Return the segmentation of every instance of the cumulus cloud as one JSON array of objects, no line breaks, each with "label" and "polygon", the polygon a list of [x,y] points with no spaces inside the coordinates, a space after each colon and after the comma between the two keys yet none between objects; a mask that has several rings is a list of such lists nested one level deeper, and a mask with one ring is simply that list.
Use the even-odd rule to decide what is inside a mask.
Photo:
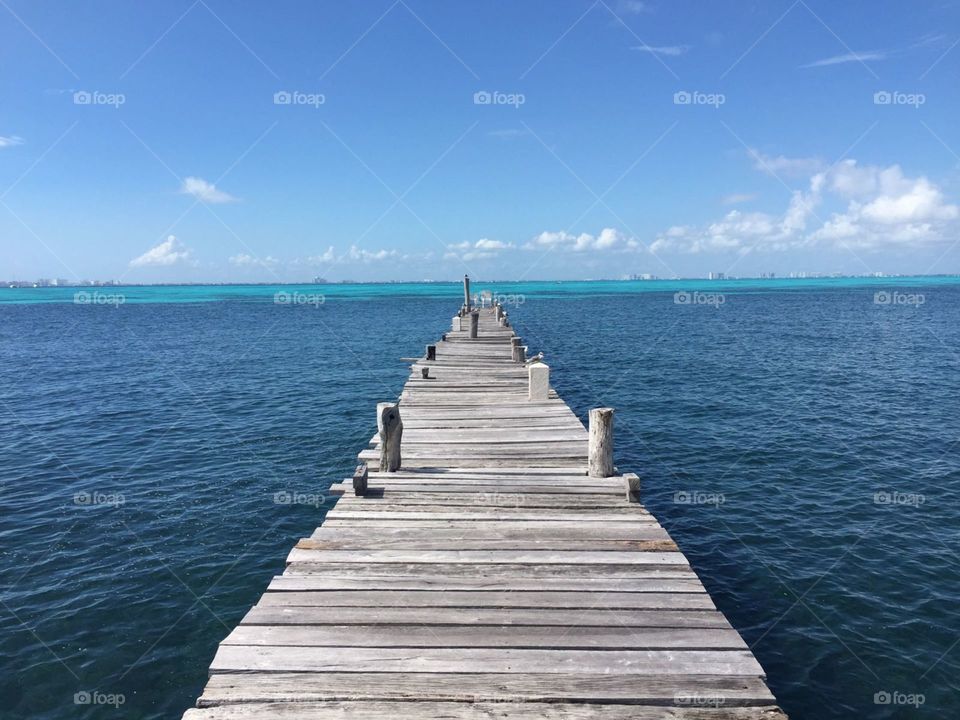
[{"label": "cumulus cloud", "polygon": [[516,246],[511,243],[486,238],[482,238],[474,243],[467,241],[447,245],[447,250],[443,259],[459,259],[467,261],[473,260],[490,259],[498,256],[502,250],[512,249]]},{"label": "cumulus cloud", "polygon": [[238,267],[259,267],[268,268],[276,266],[279,261],[271,256],[261,257],[244,254],[240,254],[232,256],[228,259],[231,264]]},{"label": "cumulus cloud", "polygon": [[6,148],[15,146],[22,145],[24,141],[21,137],[17,136],[0,136],[0,148]]},{"label": "cumulus cloud", "polygon": [[633,250],[640,246],[639,242],[613,228],[603,228],[599,234],[595,236],[589,233],[572,234],[565,231],[543,231],[524,246],[528,249],[556,249],[575,252],[618,250]]},{"label": "cumulus cloud", "polygon": [[[806,190],[794,192],[785,210],[780,214],[732,210],[720,219],[705,226],[675,226],[660,234],[651,246],[651,251],[710,252],[733,251],[743,253],[755,250],[780,250],[815,246],[873,249],[884,247],[913,247],[919,244],[946,240],[957,232],[960,208],[947,200],[942,190],[926,177],[908,177],[898,165],[886,167],[859,164],[852,158],[811,176]],[[831,207],[830,212],[820,211],[821,206]]]},{"label": "cumulus cloud", "polygon": [[307,257],[306,260],[307,264],[312,265],[321,265],[335,262],[336,256],[334,247],[331,245],[324,253],[317,255]]},{"label": "cumulus cloud", "polygon": [[353,261],[374,262],[400,257],[400,254],[395,250],[388,250],[384,249],[373,251],[368,250],[352,245],[346,254],[346,258]]},{"label": "cumulus cloud", "polygon": [[236,202],[237,198],[223,191],[217,189],[215,185],[201,178],[191,176],[184,179],[181,188],[181,193],[191,195],[203,202],[211,204],[218,204]]},{"label": "cumulus cloud", "polygon": [[129,263],[131,267],[168,266],[189,261],[190,250],[182,246],[175,236],[170,235],[167,239],[133,260]]}]

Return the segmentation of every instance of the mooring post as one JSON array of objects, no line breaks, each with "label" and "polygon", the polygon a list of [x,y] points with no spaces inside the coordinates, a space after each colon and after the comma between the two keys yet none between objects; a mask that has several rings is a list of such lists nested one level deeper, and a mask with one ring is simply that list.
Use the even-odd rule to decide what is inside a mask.
[{"label": "mooring post", "polygon": [[460,315],[453,316],[451,325],[452,331],[459,332],[462,328],[462,319]]},{"label": "mooring post", "polygon": [[421,369],[421,374],[423,379],[429,379],[429,369],[428,367],[424,367],[422,368]]},{"label": "mooring post", "polygon": [[470,283],[469,276],[465,274],[463,282],[464,292],[464,303],[466,312],[470,312],[471,308]]},{"label": "mooring post", "polygon": [[507,327],[507,315],[504,311],[504,313],[500,314],[497,320],[500,327]]},{"label": "mooring post", "polygon": [[366,495],[368,483],[368,467],[366,463],[361,463],[355,470],[353,477],[353,486],[355,495],[361,496]]},{"label": "mooring post", "polygon": [[528,366],[528,399],[532,401],[544,401],[548,399],[549,393],[549,377],[550,371],[548,365],[542,362],[537,362]]},{"label": "mooring post", "polygon": [[614,474],[613,453],[613,428],[614,408],[594,408],[589,411],[589,429],[588,460],[589,476],[594,477],[609,477]]},{"label": "mooring post", "polygon": [[436,345],[426,345],[426,360],[431,361],[436,361]]},{"label": "mooring post", "polygon": [[521,338],[517,337],[511,338],[512,348],[512,360],[515,362],[525,362],[525,352],[521,344]]},{"label": "mooring post", "polygon": [[623,476],[625,494],[627,502],[634,503],[640,503],[640,480],[639,476],[633,473],[625,473]]},{"label": "mooring post", "polygon": [[394,472],[400,469],[401,463],[401,443],[403,428],[398,403],[378,403],[377,408],[377,424],[380,442],[380,459],[379,468],[381,472]]},{"label": "mooring post", "polygon": [[479,312],[475,311],[470,312],[469,325],[469,337],[472,339],[476,339],[478,336]]}]

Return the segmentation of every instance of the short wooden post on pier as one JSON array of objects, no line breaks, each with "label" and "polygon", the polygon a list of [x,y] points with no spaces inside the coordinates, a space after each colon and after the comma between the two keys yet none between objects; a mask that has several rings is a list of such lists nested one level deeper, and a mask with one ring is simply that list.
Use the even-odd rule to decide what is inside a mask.
[{"label": "short wooden post on pier", "polygon": [[624,483],[625,499],[626,497],[627,502],[636,503],[640,502],[640,477],[634,473],[624,473],[622,476]]},{"label": "short wooden post on pier", "polygon": [[470,283],[469,276],[465,274],[463,282],[464,292],[464,303],[466,310],[466,312],[470,312],[471,308]]},{"label": "short wooden post on pier", "polygon": [[452,317],[451,327],[453,332],[458,332],[462,330],[462,317],[459,315]]},{"label": "short wooden post on pier", "polygon": [[478,336],[479,320],[479,312],[475,311],[471,311],[469,318],[469,337],[472,339],[476,339]]},{"label": "short wooden post on pier", "polygon": [[366,494],[368,486],[368,467],[366,463],[361,463],[355,470],[352,480],[355,495],[359,496],[363,496]]},{"label": "short wooden post on pier", "polygon": [[511,338],[512,350],[512,360],[515,362],[525,362],[526,359],[525,354],[525,350],[521,343],[521,338],[517,337]]},{"label": "short wooden post on pier", "polygon": [[422,367],[421,370],[422,379],[429,379],[429,367]]},{"label": "short wooden post on pier", "polygon": [[537,362],[528,366],[528,399],[532,401],[546,401],[549,397],[549,380],[550,370],[548,364],[541,362]]},{"label": "short wooden post on pier", "polygon": [[588,471],[590,477],[609,477],[614,475],[613,452],[613,430],[614,408],[596,408],[589,411]]},{"label": "short wooden post on pier", "polygon": [[426,346],[426,360],[431,361],[436,361],[436,345],[431,344]]},{"label": "short wooden post on pier", "polygon": [[401,468],[401,444],[403,429],[398,403],[378,403],[377,408],[377,422],[380,444],[380,454],[379,471],[384,472],[395,472]]}]

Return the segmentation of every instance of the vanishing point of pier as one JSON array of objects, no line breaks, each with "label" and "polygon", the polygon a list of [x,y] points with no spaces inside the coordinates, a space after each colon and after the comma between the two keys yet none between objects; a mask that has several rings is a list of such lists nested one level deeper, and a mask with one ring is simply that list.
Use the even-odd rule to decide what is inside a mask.
[{"label": "vanishing point of pier", "polygon": [[465,301],[448,332],[415,361],[398,402],[377,406],[377,430],[354,476],[330,489],[340,496],[321,526],[291,549],[285,570],[218,648],[204,692],[184,720],[448,718],[452,720],[500,718],[784,720],[755,657],[713,602],[670,536],[643,506],[641,478],[613,466],[613,409],[591,410],[589,431],[550,386],[548,364],[528,357],[503,308],[494,303],[475,307],[465,278]]}]

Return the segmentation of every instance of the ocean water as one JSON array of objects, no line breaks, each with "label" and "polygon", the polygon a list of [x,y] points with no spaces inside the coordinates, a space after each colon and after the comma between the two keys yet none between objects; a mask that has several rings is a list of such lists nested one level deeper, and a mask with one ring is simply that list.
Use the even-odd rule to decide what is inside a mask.
[{"label": "ocean water", "polygon": [[[325,488],[349,473],[373,429],[375,403],[396,397],[408,372],[400,357],[417,355],[448,326],[461,292],[457,285],[131,288],[70,289],[0,289],[0,718],[177,718],[200,694],[216,645],[259,597],[296,539],[310,533],[323,517]],[[550,361],[554,386],[581,417],[599,404],[616,407],[616,463],[641,475],[643,500],[677,540],[719,606],[752,647],[782,705],[793,719],[960,717],[960,279],[830,281],[474,284],[503,292],[518,332]]]}]

